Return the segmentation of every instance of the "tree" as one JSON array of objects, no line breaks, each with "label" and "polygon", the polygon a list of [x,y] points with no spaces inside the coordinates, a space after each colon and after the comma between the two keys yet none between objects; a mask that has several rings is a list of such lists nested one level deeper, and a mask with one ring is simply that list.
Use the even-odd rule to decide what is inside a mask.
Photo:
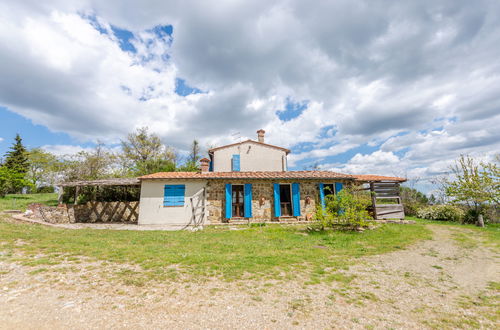
[{"label": "tree", "polygon": [[91,152],[82,151],[74,155],[66,156],[60,164],[60,168],[59,170],[64,177],[64,181],[91,180],[102,179],[113,175],[113,171],[116,163],[116,156],[112,153],[104,148],[104,146],[100,141]]},{"label": "tree", "polygon": [[192,143],[190,150],[190,153],[185,164],[184,164],[178,168],[178,171],[191,172],[195,172],[199,170],[198,162],[201,157],[200,153],[201,153],[198,141],[195,138]]},{"label": "tree", "polygon": [[16,134],[15,141],[6,155],[4,165],[5,166],[10,169],[24,174],[27,173],[29,168],[28,153],[26,149],[22,143],[22,139],[19,134]]},{"label": "tree", "polygon": [[199,142],[195,139],[194,139],[191,146],[190,154],[188,159],[188,163],[189,162],[196,164],[198,164],[197,163],[201,157],[200,155],[200,151]]},{"label": "tree", "polygon": [[143,127],[128,135],[126,140],[121,140],[122,150],[122,164],[130,169],[131,175],[143,175],[161,171],[171,171],[175,170],[177,157],[174,149],[163,145],[159,136],[148,132],[148,127]]},{"label": "tree", "polygon": [[42,185],[50,185],[54,184],[59,162],[56,156],[51,153],[44,150],[40,148],[34,148],[29,151],[28,154],[29,165],[27,175],[27,180],[29,180],[34,187],[38,187]]},{"label": "tree", "polygon": [[25,179],[23,173],[17,171],[12,169],[5,166],[0,166],[0,197],[4,197],[8,193],[14,191],[19,191],[22,187],[29,186],[29,183]]},{"label": "tree", "polygon": [[[478,218],[483,207],[490,204],[498,204],[500,200],[500,177],[498,164],[494,163],[478,162],[471,157],[462,155],[451,168],[455,178],[454,180],[445,180],[445,192],[450,197],[454,203],[465,204],[468,208],[473,210],[474,213]],[[497,154],[496,161],[498,162],[499,158]]]}]

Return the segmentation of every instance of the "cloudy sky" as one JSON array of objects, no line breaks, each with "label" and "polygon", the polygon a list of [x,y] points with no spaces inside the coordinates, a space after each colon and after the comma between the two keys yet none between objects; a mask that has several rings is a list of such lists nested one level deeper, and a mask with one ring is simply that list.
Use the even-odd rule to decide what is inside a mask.
[{"label": "cloudy sky", "polygon": [[233,142],[238,138],[255,138],[257,128],[265,128],[267,142],[291,148],[290,164],[299,170],[318,163],[322,168],[351,173],[371,173],[406,176],[426,180],[447,171],[450,162],[462,153],[488,158],[500,150],[500,2],[496,0],[391,1],[377,0],[316,1],[209,1],[128,0],[123,1],[61,0],[9,0],[0,2],[0,153],[4,153],[18,131],[30,147],[41,146],[58,153],[67,153],[91,147],[98,138],[113,146],[131,130],[144,126],[159,134],[165,143],[184,151],[195,137],[205,146]]}]

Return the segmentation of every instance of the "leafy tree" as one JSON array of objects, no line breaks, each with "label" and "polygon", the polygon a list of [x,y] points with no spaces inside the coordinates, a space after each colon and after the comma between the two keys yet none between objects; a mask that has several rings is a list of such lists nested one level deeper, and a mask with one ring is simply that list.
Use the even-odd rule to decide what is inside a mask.
[{"label": "leafy tree", "polygon": [[15,141],[6,155],[4,165],[5,166],[10,169],[23,174],[27,173],[29,168],[28,153],[22,142],[22,139],[19,134],[16,134]]},{"label": "leafy tree", "polygon": [[126,168],[131,169],[131,175],[142,175],[162,171],[171,171],[175,170],[177,157],[175,150],[162,144],[160,137],[152,133],[149,133],[147,127],[143,127],[128,135],[126,140],[121,140],[122,152],[122,165]]},{"label": "leafy tree", "polygon": [[494,204],[498,205],[500,200],[500,179],[498,162],[499,158],[497,154],[495,163],[478,162],[471,157],[462,155],[451,168],[455,178],[454,180],[445,179],[445,192],[450,197],[454,203],[464,204],[478,216],[483,208],[488,205]]},{"label": "leafy tree", "polygon": [[59,170],[64,178],[65,181],[90,180],[100,179],[112,176],[114,176],[114,169],[116,162],[116,158],[114,154],[107,150],[100,141],[91,152],[83,151],[71,156],[66,156],[60,164]]},{"label": "leafy tree", "polygon": [[35,187],[39,187],[43,184],[51,185],[55,183],[59,162],[56,156],[51,153],[44,150],[40,148],[34,148],[29,151],[28,154],[29,165],[27,174],[27,178],[31,183]]},{"label": "leafy tree", "polygon": [[5,166],[0,166],[0,197],[4,197],[8,193],[14,191],[18,191],[24,187],[29,186],[29,182],[24,179],[25,175],[22,173],[13,169],[9,168]]},{"label": "leafy tree", "polygon": [[428,204],[429,200],[425,194],[413,188],[402,186],[400,189],[400,194],[404,207],[404,211],[406,215],[412,216],[416,215],[418,209]]}]

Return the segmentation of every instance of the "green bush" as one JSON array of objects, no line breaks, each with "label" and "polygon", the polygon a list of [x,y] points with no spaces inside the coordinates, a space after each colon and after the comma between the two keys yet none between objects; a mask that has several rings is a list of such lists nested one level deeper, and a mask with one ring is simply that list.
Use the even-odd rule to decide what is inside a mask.
[{"label": "green bush", "polygon": [[459,207],[452,205],[446,204],[441,205],[435,205],[422,208],[417,211],[417,217],[430,220],[438,220],[449,221],[462,222],[465,216],[465,212]]},{"label": "green bush", "polygon": [[36,189],[36,193],[54,193],[55,191],[54,187],[52,186],[41,186]]},{"label": "green bush", "polygon": [[316,213],[315,218],[320,229],[324,229],[328,227],[334,227],[341,226],[355,228],[366,226],[366,220],[371,218],[366,208],[371,205],[371,198],[369,193],[357,191],[349,187],[346,187],[336,195],[329,195],[325,197],[325,209],[319,206]]}]

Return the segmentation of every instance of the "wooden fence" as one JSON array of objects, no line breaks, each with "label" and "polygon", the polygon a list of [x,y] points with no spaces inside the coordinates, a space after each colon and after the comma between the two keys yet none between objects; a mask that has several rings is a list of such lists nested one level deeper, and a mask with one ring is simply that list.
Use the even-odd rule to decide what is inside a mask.
[{"label": "wooden fence", "polygon": [[127,201],[105,202],[90,201],[82,205],[68,205],[68,207],[73,209],[73,212],[69,211],[70,215],[72,212],[76,223],[77,222],[89,223],[98,222],[112,222],[133,223],[137,223],[138,219],[139,203],[138,201]]},{"label": "wooden fence", "polygon": [[[404,209],[400,195],[400,189],[399,191],[400,182],[370,182],[370,190],[372,194],[372,201],[374,213],[374,217],[376,220],[385,219],[404,219]],[[390,203],[381,203],[381,199],[382,200],[390,201]]]}]

